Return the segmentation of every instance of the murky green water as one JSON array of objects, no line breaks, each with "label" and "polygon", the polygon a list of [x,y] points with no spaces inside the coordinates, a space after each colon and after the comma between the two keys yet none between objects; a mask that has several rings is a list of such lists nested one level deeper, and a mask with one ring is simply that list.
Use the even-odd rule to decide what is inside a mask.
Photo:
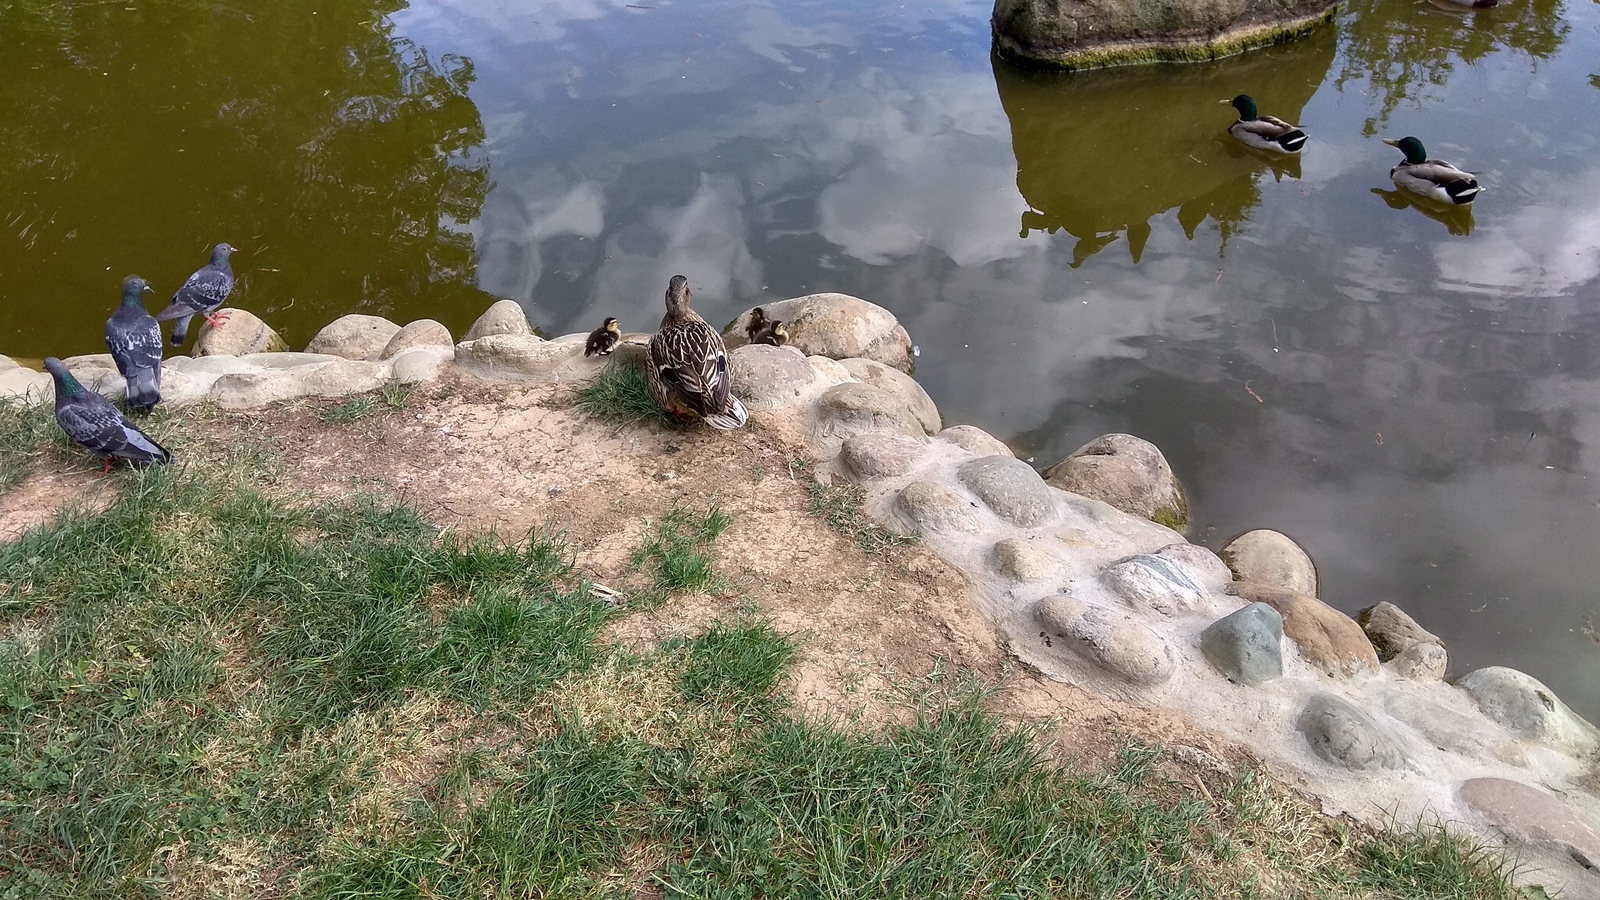
[{"label": "murky green water", "polygon": [[[1106,430],[1132,431],[1160,444],[1191,491],[1198,539],[1214,545],[1249,527],[1275,527],[1300,539],[1319,562],[1326,599],[1349,611],[1388,598],[1448,639],[1456,671],[1498,662],[1531,671],[1591,716],[1600,715],[1600,646],[1585,631],[1600,607],[1600,6],[1590,0],[1523,0],[1469,17],[1408,0],[1357,0],[1320,36],[1212,65],[1132,69],[1063,77],[1024,73],[989,59],[987,3],[968,0],[867,9],[836,0],[786,3],[437,0],[413,3],[0,2],[0,351],[26,356],[95,351],[121,275],[137,271],[168,292],[223,238],[239,246],[240,300],[299,343],[341,312],[439,318],[459,333],[495,295],[517,298],[547,332],[588,329],[609,313],[638,330],[653,326],[667,276],[689,273],[700,309],[717,321],[755,303],[821,289],[852,292],[894,309],[920,345],[919,376],[950,419],[988,428],[1043,465]],[[1489,189],[1470,215],[1433,216],[1392,194],[1386,171],[1399,157],[1377,138],[1410,134],[1480,176]],[[1231,113],[1215,102],[1244,91],[1313,134],[1303,161],[1272,166],[1220,137]]]}]

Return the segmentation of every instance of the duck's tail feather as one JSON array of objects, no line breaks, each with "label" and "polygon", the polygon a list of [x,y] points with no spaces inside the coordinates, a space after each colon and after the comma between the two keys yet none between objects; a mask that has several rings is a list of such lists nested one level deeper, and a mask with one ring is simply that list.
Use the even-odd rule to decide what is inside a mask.
[{"label": "duck's tail feather", "polygon": [[732,430],[744,426],[748,420],[748,411],[741,401],[730,393],[727,406],[723,413],[703,416],[703,421],[710,426],[719,430]]}]

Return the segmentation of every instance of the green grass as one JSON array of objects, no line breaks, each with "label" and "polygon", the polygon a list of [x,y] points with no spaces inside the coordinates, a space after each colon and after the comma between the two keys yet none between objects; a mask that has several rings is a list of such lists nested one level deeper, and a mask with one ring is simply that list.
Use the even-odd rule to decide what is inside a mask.
[{"label": "green grass", "polygon": [[791,471],[801,477],[809,496],[812,512],[823,519],[834,529],[855,542],[868,553],[879,554],[891,548],[914,542],[914,537],[895,533],[870,519],[863,510],[865,494],[861,488],[847,483],[824,484],[815,477],[810,460],[793,460],[790,465]]},{"label": "green grass", "polygon": [[649,389],[647,376],[642,366],[615,359],[578,391],[577,407],[604,421],[620,426],[628,425],[641,421],[651,422],[667,428],[681,428],[683,424],[656,403]]},{"label": "green grass", "polygon": [[39,458],[54,445],[66,446],[67,440],[54,421],[53,408],[50,404],[37,404],[28,406],[0,400],[0,490],[8,489],[21,482]]},{"label": "green grass", "polygon": [[[1055,761],[1042,730],[1012,725],[988,710],[981,687],[966,681],[920,696],[900,723],[865,732],[791,709],[781,689],[800,648],[750,611],[638,653],[603,640],[605,625],[628,613],[592,599],[559,532],[535,531],[516,541],[440,533],[414,511],[365,494],[314,504],[264,496],[231,458],[191,464],[134,472],[119,481],[120,498],[98,513],[75,511],[0,548],[0,897],[282,896],[299,898],[628,897],[634,887],[656,887],[668,897],[915,897],[1200,900],[1241,897],[1511,900],[1501,859],[1434,828],[1406,828],[1375,836],[1331,829],[1307,807],[1247,776],[1200,794],[1168,771],[1161,749],[1132,743],[1104,770],[1084,771]],[[661,596],[716,584],[713,545],[731,522],[716,508],[672,511],[651,526],[635,559]]]},{"label": "green grass", "polygon": [[377,414],[390,412],[408,407],[417,389],[417,385],[407,385],[394,381],[388,381],[375,392],[350,396],[343,401],[325,406],[318,411],[320,420],[328,424],[348,424],[365,419]]}]

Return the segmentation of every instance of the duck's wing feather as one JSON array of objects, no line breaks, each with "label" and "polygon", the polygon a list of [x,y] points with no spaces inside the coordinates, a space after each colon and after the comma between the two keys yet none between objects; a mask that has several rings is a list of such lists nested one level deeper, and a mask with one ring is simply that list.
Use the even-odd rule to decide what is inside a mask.
[{"label": "duck's wing feather", "polygon": [[705,320],[695,318],[665,325],[651,340],[651,361],[657,368],[662,381],[685,405],[703,416],[722,413],[727,407],[731,383],[728,372],[727,355],[720,336]]},{"label": "duck's wing feather", "polygon": [[1470,173],[1461,170],[1451,163],[1441,160],[1429,159],[1421,163],[1408,166],[1408,170],[1414,176],[1441,185],[1456,183],[1476,183],[1476,177]]}]

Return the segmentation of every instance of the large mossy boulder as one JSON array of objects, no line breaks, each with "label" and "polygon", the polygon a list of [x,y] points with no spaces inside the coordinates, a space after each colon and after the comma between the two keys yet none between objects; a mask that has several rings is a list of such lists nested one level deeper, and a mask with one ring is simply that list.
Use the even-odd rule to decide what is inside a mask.
[{"label": "large mossy boulder", "polygon": [[996,0],[991,22],[995,50],[1004,57],[1067,69],[1082,69],[1141,62],[1210,60],[1299,36],[1331,18],[1338,4],[1329,0]]}]

